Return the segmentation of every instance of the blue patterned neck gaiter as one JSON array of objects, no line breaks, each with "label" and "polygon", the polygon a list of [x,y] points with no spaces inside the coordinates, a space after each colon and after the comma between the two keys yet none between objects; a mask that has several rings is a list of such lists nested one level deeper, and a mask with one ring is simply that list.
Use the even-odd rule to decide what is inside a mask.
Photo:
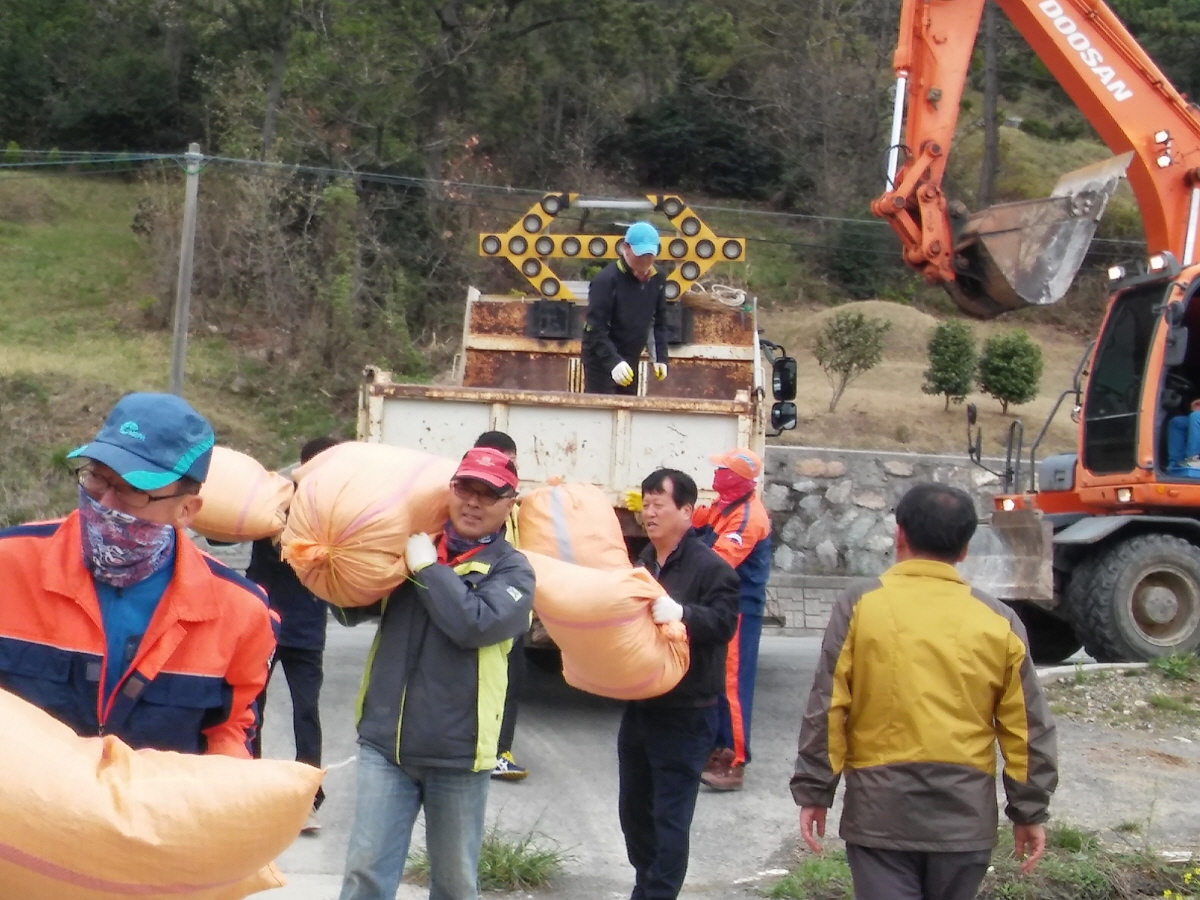
[{"label": "blue patterned neck gaiter", "polygon": [[171,561],[175,538],[175,526],[150,522],[100,504],[80,488],[79,503],[83,562],[95,579],[118,588],[124,588],[138,583],[161,569]]}]

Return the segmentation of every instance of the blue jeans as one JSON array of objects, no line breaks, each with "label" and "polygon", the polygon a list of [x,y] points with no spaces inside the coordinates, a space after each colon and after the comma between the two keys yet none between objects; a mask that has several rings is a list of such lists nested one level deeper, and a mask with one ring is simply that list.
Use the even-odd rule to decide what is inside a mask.
[{"label": "blue jeans", "polygon": [[632,702],[627,705],[618,734],[619,791],[619,818],[625,838],[628,859],[635,870],[635,884],[630,900],[674,900],[678,895],[688,868],[689,832],[704,767],[714,745],[717,722],[717,705],[700,708],[662,708]]},{"label": "blue jeans", "polygon": [[1180,465],[1184,459],[1200,455],[1200,412],[1191,412],[1186,415],[1175,416],[1168,421],[1168,457],[1169,465]]},{"label": "blue jeans", "polygon": [[398,766],[371,747],[360,743],[355,817],[349,842],[346,866],[340,900],[394,900],[401,880],[411,838],[412,828],[423,805],[426,822],[426,846],[430,869],[430,900],[478,900],[478,863],[484,828],[486,804],[491,769],[480,772],[425,766]]}]

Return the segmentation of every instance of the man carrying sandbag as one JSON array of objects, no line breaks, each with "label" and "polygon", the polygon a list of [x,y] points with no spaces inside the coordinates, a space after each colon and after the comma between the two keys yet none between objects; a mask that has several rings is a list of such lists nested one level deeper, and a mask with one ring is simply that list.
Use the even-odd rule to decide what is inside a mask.
[{"label": "man carrying sandbag", "polygon": [[6,590],[0,607],[0,686],[45,710],[83,736],[113,734],[133,747],[249,758],[256,722],[254,702],[264,683],[275,640],[265,596],[258,587],[194,547],[185,531],[203,502],[197,495],[208,471],[215,436],[209,423],[181,398],[167,394],[136,393],[120,399],[94,440],[68,455],[78,465],[79,507],[63,520],[20,526],[0,532],[0,575]]},{"label": "man carrying sandbag", "polygon": [[638,560],[668,592],[654,600],[651,613],[656,624],[681,621],[686,629],[692,663],[679,684],[662,696],[627,704],[618,735],[619,814],[629,859],[635,870],[635,885],[630,900],[674,900],[679,894],[688,865],[689,833],[703,771],[717,737],[717,700],[722,691],[726,646],[736,630],[738,603],[738,578],[731,567],[699,539],[691,525],[698,492],[693,478],[677,470],[659,469],[642,482],[642,522],[651,541]]},{"label": "man carrying sandbag", "polygon": [[494,767],[507,679],[507,654],[513,639],[529,627],[535,583],[531,565],[504,539],[504,526],[515,499],[518,481],[516,464],[499,450],[473,447],[463,458],[451,482],[448,523],[436,543],[423,533],[408,538],[406,560],[411,576],[384,601],[379,629],[365,673],[358,727],[360,749],[355,820],[351,834],[340,900],[393,900],[399,886],[416,816],[424,807],[432,899],[471,900],[478,897],[477,872],[489,781]]}]

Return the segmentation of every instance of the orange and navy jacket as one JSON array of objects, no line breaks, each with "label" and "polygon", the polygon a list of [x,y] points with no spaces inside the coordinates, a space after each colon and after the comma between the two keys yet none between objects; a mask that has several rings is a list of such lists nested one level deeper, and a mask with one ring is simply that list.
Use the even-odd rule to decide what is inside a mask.
[{"label": "orange and navy jacket", "polygon": [[765,603],[765,590],[771,563],[770,519],[756,492],[722,507],[716,505],[696,507],[692,525],[698,529],[701,539],[736,570],[740,580],[740,598],[739,611],[744,614],[763,615]]},{"label": "orange and navy jacket", "polygon": [[93,579],[83,564],[77,511],[62,520],[0,530],[0,687],[38,706],[86,737],[112,733],[133,747],[250,758],[249,742],[257,726],[256,698],[265,683],[276,639],[265,595],[256,585],[202,552],[181,532],[177,531],[175,572],[150,622],[135,660],[105,704],[100,686],[105,683],[106,643]]}]

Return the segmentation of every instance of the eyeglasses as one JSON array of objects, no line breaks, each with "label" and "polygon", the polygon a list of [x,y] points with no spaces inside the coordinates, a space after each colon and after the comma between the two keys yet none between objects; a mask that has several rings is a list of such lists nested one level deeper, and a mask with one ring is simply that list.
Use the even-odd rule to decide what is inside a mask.
[{"label": "eyeglasses", "polygon": [[465,480],[452,480],[451,485],[452,489],[457,497],[462,500],[467,501],[474,499],[483,507],[491,507],[501,500],[509,498],[513,495],[507,492],[501,494],[482,483]]},{"label": "eyeglasses", "polygon": [[99,500],[111,489],[126,507],[138,509],[146,507],[155,502],[173,499],[186,495],[189,491],[180,491],[166,495],[156,496],[130,486],[121,479],[111,480],[99,474],[88,464],[77,469],[75,473],[79,485],[94,499]]}]

